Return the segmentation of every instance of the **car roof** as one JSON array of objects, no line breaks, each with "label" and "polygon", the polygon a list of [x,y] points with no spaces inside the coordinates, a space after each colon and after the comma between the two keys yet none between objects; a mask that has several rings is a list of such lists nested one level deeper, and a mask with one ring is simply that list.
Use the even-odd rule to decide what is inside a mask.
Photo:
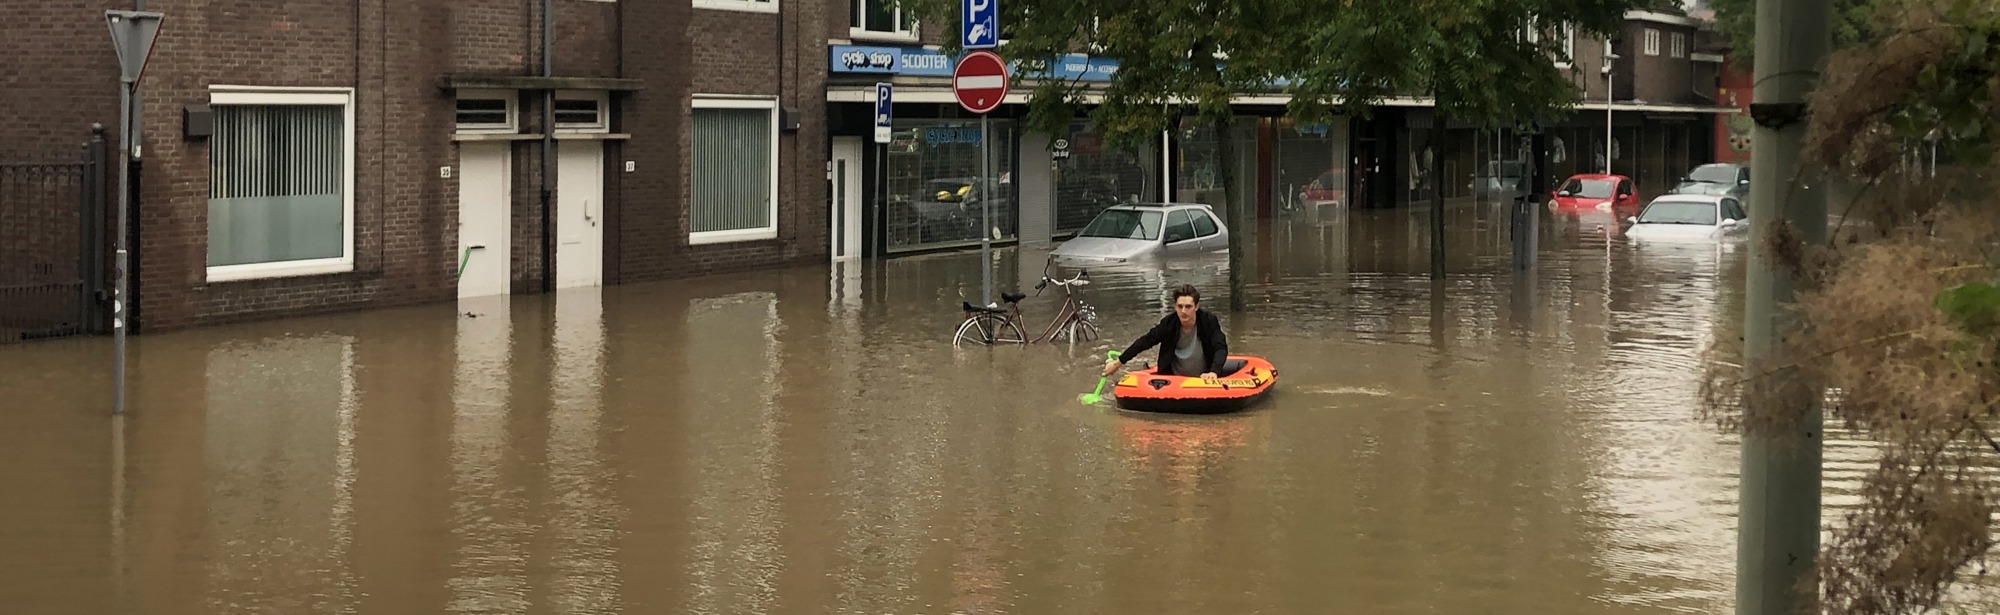
[{"label": "car roof", "polygon": [[1150,202],[1124,203],[1110,207],[1110,209],[1143,210],[1167,210],[1190,209],[1202,209],[1213,210],[1213,206],[1207,204],[1197,203]]},{"label": "car roof", "polygon": [[1693,194],[1677,193],[1675,194],[1665,194],[1654,198],[1651,203],[1666,201],[1693,202],[1700,202],[1713,205],[1719,205],[1721,200],[1727,198],[1732,199],[1736,198],[1728,195]]},{"label": "car roof", "polygon": [[1567,179],[1607,180],[1618,179],[1630,179],[1624,175],[1603,174],[1574,174]]}]

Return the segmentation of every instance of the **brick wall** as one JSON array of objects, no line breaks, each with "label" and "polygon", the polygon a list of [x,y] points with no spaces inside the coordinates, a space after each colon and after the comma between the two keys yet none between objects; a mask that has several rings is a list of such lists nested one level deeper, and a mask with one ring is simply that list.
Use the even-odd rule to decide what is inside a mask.
[{"label": "brick wall", "polygon": [[[439,300],[451,297],[450,269],[455,248],[456,185],[438,175],[438,167],[455,164],[454,150],[446,139],[452,122],[449,99],[437,88],[437,79],[454,59],[452,38],[430,35],[458,28],[448,2],[363,0],[358,4],[333,0],[266,5],[206,0],[157,0],[148,7],[171,16],[149,73],[148,114],[176,120],[147,133],[146,180],[141,188],[140,327],[150,329]],[[181,104],[207,100],[209,85],[354,87],[354,272],[336,274],[212,283],[206,279],[210,139],[182,139],[178,112]]]},{"label": "brick wall", "polygon": [[[529,0],[302,0],[284,3],[245,3],[220,0],[151,0],[148,8],[169,15],[146,78],[146,132],[135,259],[138,329],[153,330],[271,317],[450,300],[456,294],[458,179],[440,177],[440,167],[459,167],[450,92],[439,85],[445,74],[539,75],[540,3]],[[606,142],[606,282],[628,282],[819,261],[826,251],[825,39],[843,13],[829,13],[830,3],[796,0],[781,15],[693,9],[688,2],[613,2],[555,0],[557,76],[643,79],[643,90],[612,96],[614,130],[634,135],[629,142]],[[209,100],[211,84],[354,89],[353,272],[229,282],[206,280],[210,139],[183,138],[182,106]],[[107,123],[116,142],[116,62],[95,12],[129,3],[56,2],[36,6],[0,26],[0,45],[35,60],[0,67],[0,100],[27,119],[0,128],[0,160],[74,160],[93,120]],[[781,133],[778,240],[704,246],[687,245],[687,153],[691,92],[776,95],[783,82],[782,106],[799,111],[800,130]],[[541,142],[512,143],[514,291],[529,294],[541,290]],[[540,93],[524,91],[519,106],[524,133],[540,130]],[[778,51],[780,18],[786,53]]]},{"label": "brick wall", "polygon": [[[1697,103],[1693,89],[1693,61],[1688,57],[1694,49],[1694,27],[1654,22],[1632,22],[1627,24],[1625,35],[1627,51],[1621,51],[1629,61],[1620,62],[1638,77],[1630,81],[1630,91],[1621,85],[1620,94],[1653,103]],[[1644,33],[1648,30],[1658,31],[1659,40],[1658,55],[1646,55]],[[1676,33],[1683,37],[1682,56],[1673,57],[1673,38]]]},{"label": "brick wall", "polygon": [[93,122],[106,125],[108,139],[115,144],[118,139],[118,64],[102,13],[106,9],[130,9],[130,2],[91,0],[53,0],[42,2],[14,3],[0,24],[0,53],[9,59],[0,63],[0,110],[4,110],[9,121],[0,124],[0,163],[74,162]]},{"label": "brick wall", "polygon": [[[639,172],[621,177],[626,205],[618,219],[618,271],[625,282],[733,271],[823,260],[827,250],[825,80],[825,44],[829,29],[828,3],[796,0],[785,4],[781,14],[689,8],[679,1],[664,7],[631,6],[626,9],[627,73],[646,76],[647,88],[629,98],[628,130],[634,138],[624,146],[624,155],[638,165]],[[688,245],[690,167],[686,156],[693,143],[688,130],[695,94],[779,95],[779,106],[798,112],[799,130],[779,133],[778,239],[703,245]],[[687,23],[681,42],[642,43],[643,23]]]}]

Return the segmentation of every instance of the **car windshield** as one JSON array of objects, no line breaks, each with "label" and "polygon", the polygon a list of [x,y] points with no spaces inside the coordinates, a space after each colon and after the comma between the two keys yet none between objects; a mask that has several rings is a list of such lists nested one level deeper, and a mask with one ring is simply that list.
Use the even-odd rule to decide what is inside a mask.
[{"label": "car windshield", "polygon": [[1156,240],[1159,236],[1163,214],[1157,211],[1142,211],[1119,209],[1108,209],[1103,211],[1096,217],[1079,233],[1078,237],[1094,237],[1124,239]]},{"label": "car windshield", "polygon": [[1700,165],[1690,172],[1688,176],[1689,181],[1712,183],[1732,184],[1736,183],[1738,172],[1736,166],[1723,164]]},{"label": "car windshield", "polygon": [[1615,186],[1613,180],[1595,179],[1571,179],[1560,191],[1565,196],[1589,198],[1608,198],[1612,196]]},{"label": "car windshield", "polygon": [[1642,224],[1675,224],[1712,225],[1716,224],[1716,206],[1711,203],[1684,201],[1659,201],[1648,206],[1640,216],[1638,222]]}]

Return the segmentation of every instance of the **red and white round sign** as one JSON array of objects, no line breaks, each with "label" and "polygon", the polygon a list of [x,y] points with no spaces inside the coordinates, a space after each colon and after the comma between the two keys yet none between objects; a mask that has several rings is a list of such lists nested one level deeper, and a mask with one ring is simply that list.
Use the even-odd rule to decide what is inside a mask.
[{"label": "red and white round sign", "polygon": [[976,50],[961,57],[954,68],[953,83],[954,94],[960,104],[967,110],[976,114],[990,113],[1003,102],[1009,88],[1009,79],[1007,66],[998,55],[986,50]]}]

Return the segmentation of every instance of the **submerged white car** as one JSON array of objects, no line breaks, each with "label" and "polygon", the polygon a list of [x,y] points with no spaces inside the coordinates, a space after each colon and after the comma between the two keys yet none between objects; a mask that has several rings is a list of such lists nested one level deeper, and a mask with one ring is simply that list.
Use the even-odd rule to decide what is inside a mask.
[{"label": "submerged white car", "polygon": [[1748,216],[1742,204],[1736,197],[1723,195],[1669,194],[1654,199],[1636,216],[1626,219],[1633,225],[1624,232],[1628,238],[1643,241],[1711,241],[1747,237],[1749,230]]},{"label": "submerged white car", "polygon": [[1112,206],[1102,211],[1071,239],[1050,253],[1052,257],[1069,263],[1115,263],[1224,250],[1228,247],[1228,229],[1208,205],[1183,203],[1141,203]]}]

